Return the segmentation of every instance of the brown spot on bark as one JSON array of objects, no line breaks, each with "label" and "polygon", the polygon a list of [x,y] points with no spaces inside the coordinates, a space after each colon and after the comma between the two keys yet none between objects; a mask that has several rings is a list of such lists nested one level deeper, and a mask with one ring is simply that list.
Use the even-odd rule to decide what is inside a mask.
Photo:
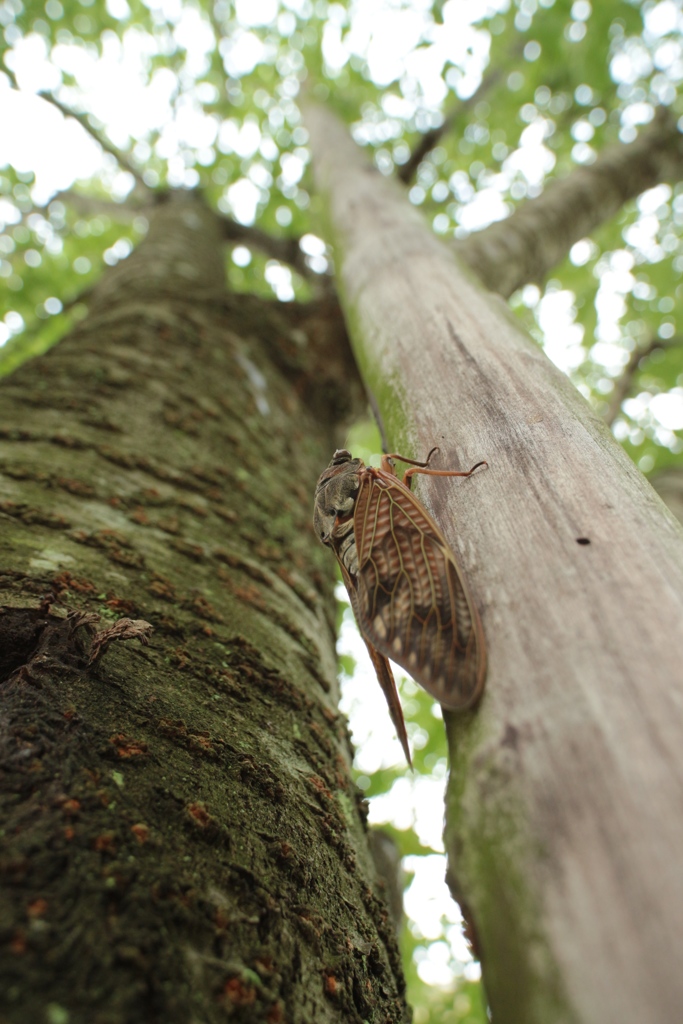
[{"label": "brown spot on bark", "polygon": [[143,756],[148,753],[148,746],[146,742],[132,740],[124,734],[120,733],[111,736],[109,741],[113,746],[119,758],[126,759]]},{"label": "brown spot on bark", "polygon": [[213,824],[213,819],[206,809],[203,803],[195,802],[188,805],[186,809],[188,815],[193,824],[203,829],[207,828]]},{"label": "brown spot on bark", "polygon": [[111,853],[115,852],[116,845],[115,842],[115,835],[113,831],[106,831],[103,832],[95,838],[92,845],[94,850],[101,853]]},{"label": "brown spot on bark", "polygon": [[86,579],[73,576],[70,572],[64,571],[53,578],[52,586],[53,589],[58,596],[62,593],[67,590],[85,594],[92,594],[98,592],[95,584]]},{"label": "brown spot on bark", "polygon": [[48,907],[47,899],[40,897],[30,903],[27,908],[27,913],[30,918],[35,919],[43,917],[47,911]]},{"label": "brown spot on bark", "polygon": [[155,572],[153,579],[147,588],[150,593],[157,597],[170,602],[175,602],[177,596],[176,589],[169,579]]},{"label": "brown spot on bark", "polygon": [[231,1003],[237,1006],[245,1006],[254,1003],[256,996],[256,992],[253,986],[247,984],[238,978],[231,978],[224,987],[224,995]]},{"label": "brown spot on bark", "polygon": [[202,561],[206,555],[201,545],[195,544],[181,538],[177,538],[171,541],[171,546],[177,551],[187,557],[195,561]]},{"label": "brown spot on bark", "polygon": [[337,997],[339,989],[339,984],[335,975],[331,972],[326,972],[324,976],[324,988],[325,994],[333,998]]},{"label": "brown spot on bark", "polygon": [[150,525],[150,520],[148,515],[144,508],[137,506],[130,515],[130,519],[139,524],[140,525],[146,526]]}]

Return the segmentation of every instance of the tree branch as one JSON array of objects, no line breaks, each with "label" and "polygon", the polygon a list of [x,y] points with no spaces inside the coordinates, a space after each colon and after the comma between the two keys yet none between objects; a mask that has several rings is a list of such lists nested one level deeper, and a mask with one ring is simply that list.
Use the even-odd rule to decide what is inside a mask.
[{"label": "tree branch", "polygon": [[218,215],[222,226],[222,235],[225,240],[231,242],[242,242],[246,245],[255,247],[274,259],[290,265],[306,278],[321,277],[314,274],[306,263],[304,254],[300,247],[298,238],[279,238],[252,226],[243,225],[233,219],[223,215]]},{"label": "tree branch", "polygon": [[96,216],[100,214],[124,221],[132,221],[135,217],[146,214],[150,207],[148,189],[144,199],[136,188],[127,196],[125,201],[120,203],[107,198],[78,192],[70,188],[56,193],[45,203],[34,207],[38,210],[47,210],[52,203],[59,202],[70,206],[80,215],[86,217]]},{"label": "tree branch", "polygon": [[[421,136],[408,160],[399,170],[397,174],[398,179],[408,185],[412,180],[420,164],[424,160],[428,153],[436,147],[443,136],[450,131],[458,118],[471,109],[483,99],[485,95],[493,89],[507,72],[507,62],[490,67],[482,79],[479,86],[471,96],[454,104],[439,127],[432,129]],[[511,56],[518,55],[521,49],[520,45],[512,49]]]},{"label": "tree branch", "polygon": [[[69,117],[77,121],[81,126],[98,144],[103,150],[113,156],[122,168],[133,176],[138,184],[147,192],[151,191],[145,181],[140,170],[131,162],[127,154],[117,148],[108,140],[104,134],[93,127],[90,123],[86,114],[76,112],[54,96],[50,91],[39,91],[37,95],[57,108],[64,117]],[[13,71],[5,65],[2,70],[7,76],[12,87],[17,91],[21,90]]]},{"label": "tree branch", "polygon": [[[298,238],[277,238],[257,228],[244,225],[224,215],[218,215],[222,228],[223,239],[230,242],[240,242],[258,249],[275,259],[291,266],[305,278],[321,279],[321,275],[313,274],[300,247]],[[114,146],[107,138],[89,123],[87,115],[73,111],[50,93],[40,92],[39,96],[56,107],[65,116],[72,117],[93,137],[104,150],[114,156],[121,167],[133,175],[139,186],[150,196],[154,193],[145,182],[140,171],[132,164],[127,155]],[[119,205],[87,197],[68,190],[53,197],[50,202],[58,199],[74,203],[85,212],[110,212],[114,214],[122,209]],[[5,69],[13,87],[18,90],[18,84],[11,70]],[[220,28],[213,17],[211,24],[216,32]]]},{"label": "tree branch", "polygon": [[614,389],[610,396],[604,418],[607,424],[611,426],[619,413],[623,402],[631,392],[634,382],[642,361],[646,360],[656,351],[683,344],[683,338],[675,337],[670,339],[652,338],[645,347],[637,347],[632,353],[622,373],[615,381]]},{"label": "tree branch", "polygon": [[493,224],[464,241],[454,243],[457,252],[488,288],[507,298],[517,289],[530,282],[542,282],[550,270],[564,259],[571,246],[616,214],[628,200],[661,182],[683,178],[683,137],[677,127],[676,119],[668,108],[659,107],[652,123],[642,130],[635,142],[610,146],[589,166],[579,166],[564,178],[551,183],[539,197],[523,204],[508,218]]},{"label": "tree branch", "polygon": [[100,146],[106,152],[115,158],[123,170],[131,174],[139,185],[147,191],[151,191],[146,183],[140,170],[133,164],[128,155],[110,142],[104,133],[93,127],[89,120],[87,115],[73,110],[49,92],[38,92],[40,97],[53,105],[66,117],[70,117],[78,122],[82,127]]},{"label": "tree branch", "polygon": [[[220,50],[220,42],[228,37],[225,27],[217,15],[216,10],[216,4],[211,0],[206,6],[204,12],[207,17],[215,39],[215,51],[219,62],[223,62]],[[220,76],[220,86],[219,90],[222,100],[230,107],[234,106],[229,95],[227,87],[227,75],[224,71]]]}]

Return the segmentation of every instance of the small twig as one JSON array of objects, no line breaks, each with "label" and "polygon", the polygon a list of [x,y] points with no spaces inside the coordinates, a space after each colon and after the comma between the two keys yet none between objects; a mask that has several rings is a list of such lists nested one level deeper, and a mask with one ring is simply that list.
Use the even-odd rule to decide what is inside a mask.
[{"label": "small twig", "polygon": [[142,173],[132,162],[126,154],[107,139],[106,135],[92,126],[86,114],[77,112],[73,110],[49,92],[38,92],[40,97],[53,105],[66,117],[70,117],[78,122],[83,128],[100,146],[106,152],[113,156],[122,168],[133,176],[138,184],[148,192],[151,190],[144,180]]},{"label": "small twig", "polygon": [[[228,216],[219,215],[223,228],[223,236],[226,241],[241,242],[259,249],[278,261],[288,264],[304,277],[309,278],[320,277],[312,272],[299,245],[299,238],[277,238],[257,228],[241,224]],[[86,115],[73,111],[50,93],[40,92],[41,97],[52,104],[66,116],[72,117],[97,141],[104,150],[114,156],[122,167],[133,175],[136,181],[148,196],[151,191],[144,181],[141,172],[131,163],[126,154],[119,150],[101,133],[90,124]],[[84,212],[106,212],[115,217],[118,211],[125,212],[125,205],[83,196],[68,190],[51,198],[49,202],[58,200],[72,203]],[[132,216],[145,210],[142,202],[139,208],[128,211]],[[13,73],[7,71],[13,87],[18,88]],[[213,18],[212,25],[216,31],[220,28]]]},{"label": "small twig", "polygon": [[661,350],[683,344],[683,337],[676,337],[669,339],[652,338],[646,346],[634,349],[620,376],[616,380],[604,416],[606,423],[611,426],[621,410],[622,404],[631,391],[642,361],[648,358],[656,351]]},{"label": "small twig", "polygon": [[[207,15],[215,40],[215,53],[220,54],[220,42],[227,38],[228,34],[216,15],[215,3],[211,0],[206,6],[204,13]],[[220,76],[220,91],[222,100],[231,108],[233,105],[228,92],[227,85],[228,77],[223,72]]]},{"label": "small twig", "polygon": [[407,184],[412,180],[420,164],[429,152],[435,148],[443,136],[451,130],[456,120],[482,100],[485,95],[495,87],[507,71],[510,62],[521,55],[525,41],[520,41],[511,49],[508,59],[490,67],[473,94],[466,99],[458,101],[450,110],[439,127],[430,130],[422,135],[411,155],[407,162],[400,168],[397,175],[400,181]]},{"label": "small twig", "polygon": [[4,63],[2,67],[2,72],[6,75],[9,80],[11,87],[16,91],[21,91],[16,78],[12,70]]},{"label": "small twig", "polygon": [[[122,168],[131,174],[139,185],[148,193],[151,191],[145,181],[140,170],[133,164],[125,153],[113,145],[104,134],[93,127],[90,123],[86,114],[75,111],[58,99],[52,93],[45,91],[40,91],[37,95],[54,106],[66,117],[70,117],[78,122],[83,128],[100,146],[106,152],[113,156]],[[3,67],[3,71],[7,76],[12,87],[17,91],[21,91],[14,73],[8,67]]]}]

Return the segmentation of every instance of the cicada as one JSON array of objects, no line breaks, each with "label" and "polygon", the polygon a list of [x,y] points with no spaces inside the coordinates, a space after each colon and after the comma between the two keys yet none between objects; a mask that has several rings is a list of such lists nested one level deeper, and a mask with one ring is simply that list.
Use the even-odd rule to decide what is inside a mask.
[{"label": "cicada", "polygon": [[[382,455],[380,468],[367,467],[347,450],[337,450],[317,483],[314,506],[314,528],[320,540],[334,551],[362,635],[389,707],[390,714],[409,764],[411,759],[402,710],[389,660],[393,659],[446,709],[461,710],[471,707],[481,695],[486,673],[486,654],[481,621],[454,555],[437,524],[411,491],[413,474],[469,477],[484,461],[465,471],[428,469],[435,447],[423,463],[397,454]],[[396,473],[395,460],[411,465],[401,480]]]}]

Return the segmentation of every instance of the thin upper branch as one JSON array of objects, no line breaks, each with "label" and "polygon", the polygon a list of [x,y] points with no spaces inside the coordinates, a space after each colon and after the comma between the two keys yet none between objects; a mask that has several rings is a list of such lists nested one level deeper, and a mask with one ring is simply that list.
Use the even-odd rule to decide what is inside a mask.
[{"label": "thin upper branch", "polygon": [[[59,200],[71,204],[85,216],[100,213],[109,213],[113,216],[122,217],[144,214],[147,203],[141,200],[140,193],[146,198],[153,198],[153,193],[144,181],[141,172],[129,161],[127,156],[120,151],[89,123],[85,115],[73,111],[51,94],[39,93],[41,97],[55,106],[66,116],[74,118],[105,150],[114,156],[122,167],[134,175],[137,183],[135,192],[138,198],[133,205],[118,204],[108,200],[88,196],[69,190],[57,194],[48,201]],[[298,238],[279,238],[257,228],[244,225],[225,215],[218,215],[222,226],[223,239],[230,242],[242,242],[260,250],[275,259],[291,266],[305,277],[315,276],[306,262],[305,256],[300,247]],[[9,69],[7,73],[13,87],[18,90],[16,78]]]},{"label": "thin upper branch", "polygon": [[643,347],[637,347],[632,353],[620,376],[616,379],[614,389],[610,396],[604,416],[605,421],[611,426],[619,413],[623,402],[631,392],[642,361],[650,357],[654,352],[683,343],[683,338],[675,337],[670,339],[652,338],[648,344]]},{"label": "thin upper branch", "polygon": [[35,209],[45,210],[53,203],[60,202],[73,208],[80,216],[89,217],[104,215],[120,221],[131,221],[135,218],[148,212],[150,208],[149,194],[142,194],[137,188],[130,192],[124,202],[119,202],[99,196],[79,192],[72,189],[68,189],[55,193],[44,203],[36,206]]},{"label": "thin upper branch", "polygon": [[[124,170],[132,174],[136,181],[145,191],[150,192],[149,187],[144,180],[141,172],[130,160],[127,154],[115,147],[103,132],[98,131],[89,121],[86,114],[75,111],[61,101],[48,91],[40,91],[38,94],[42,99],[56,107],[65,117],[69,117],[77,121],[83,128],[100,146],[106,152],[113,156]],[[12,87],[15,91],[21,91],[15,75],[11,69],[5,66],[3,70],[9,80]]]},{"label": "thin upper branch", "polygon": [[[215,3],[211,0],[206,6],[204,12],[207,17],[214,36],[216,53],[220,56],[220,43],[229,36],[225,26],[217,14]],[[219,76],[220,81],[219,90],[220,96],[225,104],[232,107],[232,104],[227,86],[227,75],[224,73]]]},{"label": "thin upper branch", "polygon": [[[436,147],[444,135],[451,130],[456,120],[482,100],[486,94],[490,92],[507,72],[507,62],[491,66],[483,77],[479,86],[472,95],[465,99],[457,101],[446,115],[441,125],[424,133],[420,138],[408,161],[398,170],[397,177],[407,185],[412,180],[420,164],[424,160],[428,153]],[[512,56],[518,55],[521,47],[516,45],[512,52]]]},{"label": "thin upper branch", "polygon": [[[223,240],[234,243],[241,242],[263,252],[274,259],[292,266],[303,276],[315,276],[305,261],[305,256],[300,247],[298,238],[279,238],[257,228],[242,224],[224,214],[216,213],[221,226]],[[142,196],[137,188],[127,198],[125,203],[119,203],[100,197],[88,195],[69,189],[54,195],[39,209],[44,209],[56,200],[72,206],[81,216],[92,216],[104,214],[120,220],[132,220],[137,216],[149,214],[151,208],[148,194]]]},{"label": "thin upper branch", "polygon": [[141,171],[133,164],[128,155],[113,144],[104,133],[93,127],[86,114],[73,110],[49,92],[38,92],[40,97],[53,105],[66,117],[70,117],[77,121],[83,128],[100,146],[106,152],[115,158],[123,170],[131,174],[142,188],[149,191],[149,187],[145,181]]},{"label": "thin upper branch", "polygon": [[510,216],[455,244],[458,254],[490,289],[506,297],[527,283],[543,281],[549,271],[564,259],[573,244],[588,235],[618,212],[626,201],[661,182],[678,180],[683,177],[683,137],[678,129],[675,117],[668,108],[660,107],[652,123],[642,130],[634,143],[613,145],[602,152],[592,165],[578,167],[565,177],[550,184],[540,196],[523,204]]},{"label": "thin upper branch", "polygon": [[252,226],[244,225],[224,215],[218,215],[222,225],[223,238],[230,242],[242,242],[248,246],[252,246],[267,254],[274,259],[292,266],[304,277],[312,277],[312,272],[305,260],[305,256],[300,247],[298,238],[279,238]]}]

